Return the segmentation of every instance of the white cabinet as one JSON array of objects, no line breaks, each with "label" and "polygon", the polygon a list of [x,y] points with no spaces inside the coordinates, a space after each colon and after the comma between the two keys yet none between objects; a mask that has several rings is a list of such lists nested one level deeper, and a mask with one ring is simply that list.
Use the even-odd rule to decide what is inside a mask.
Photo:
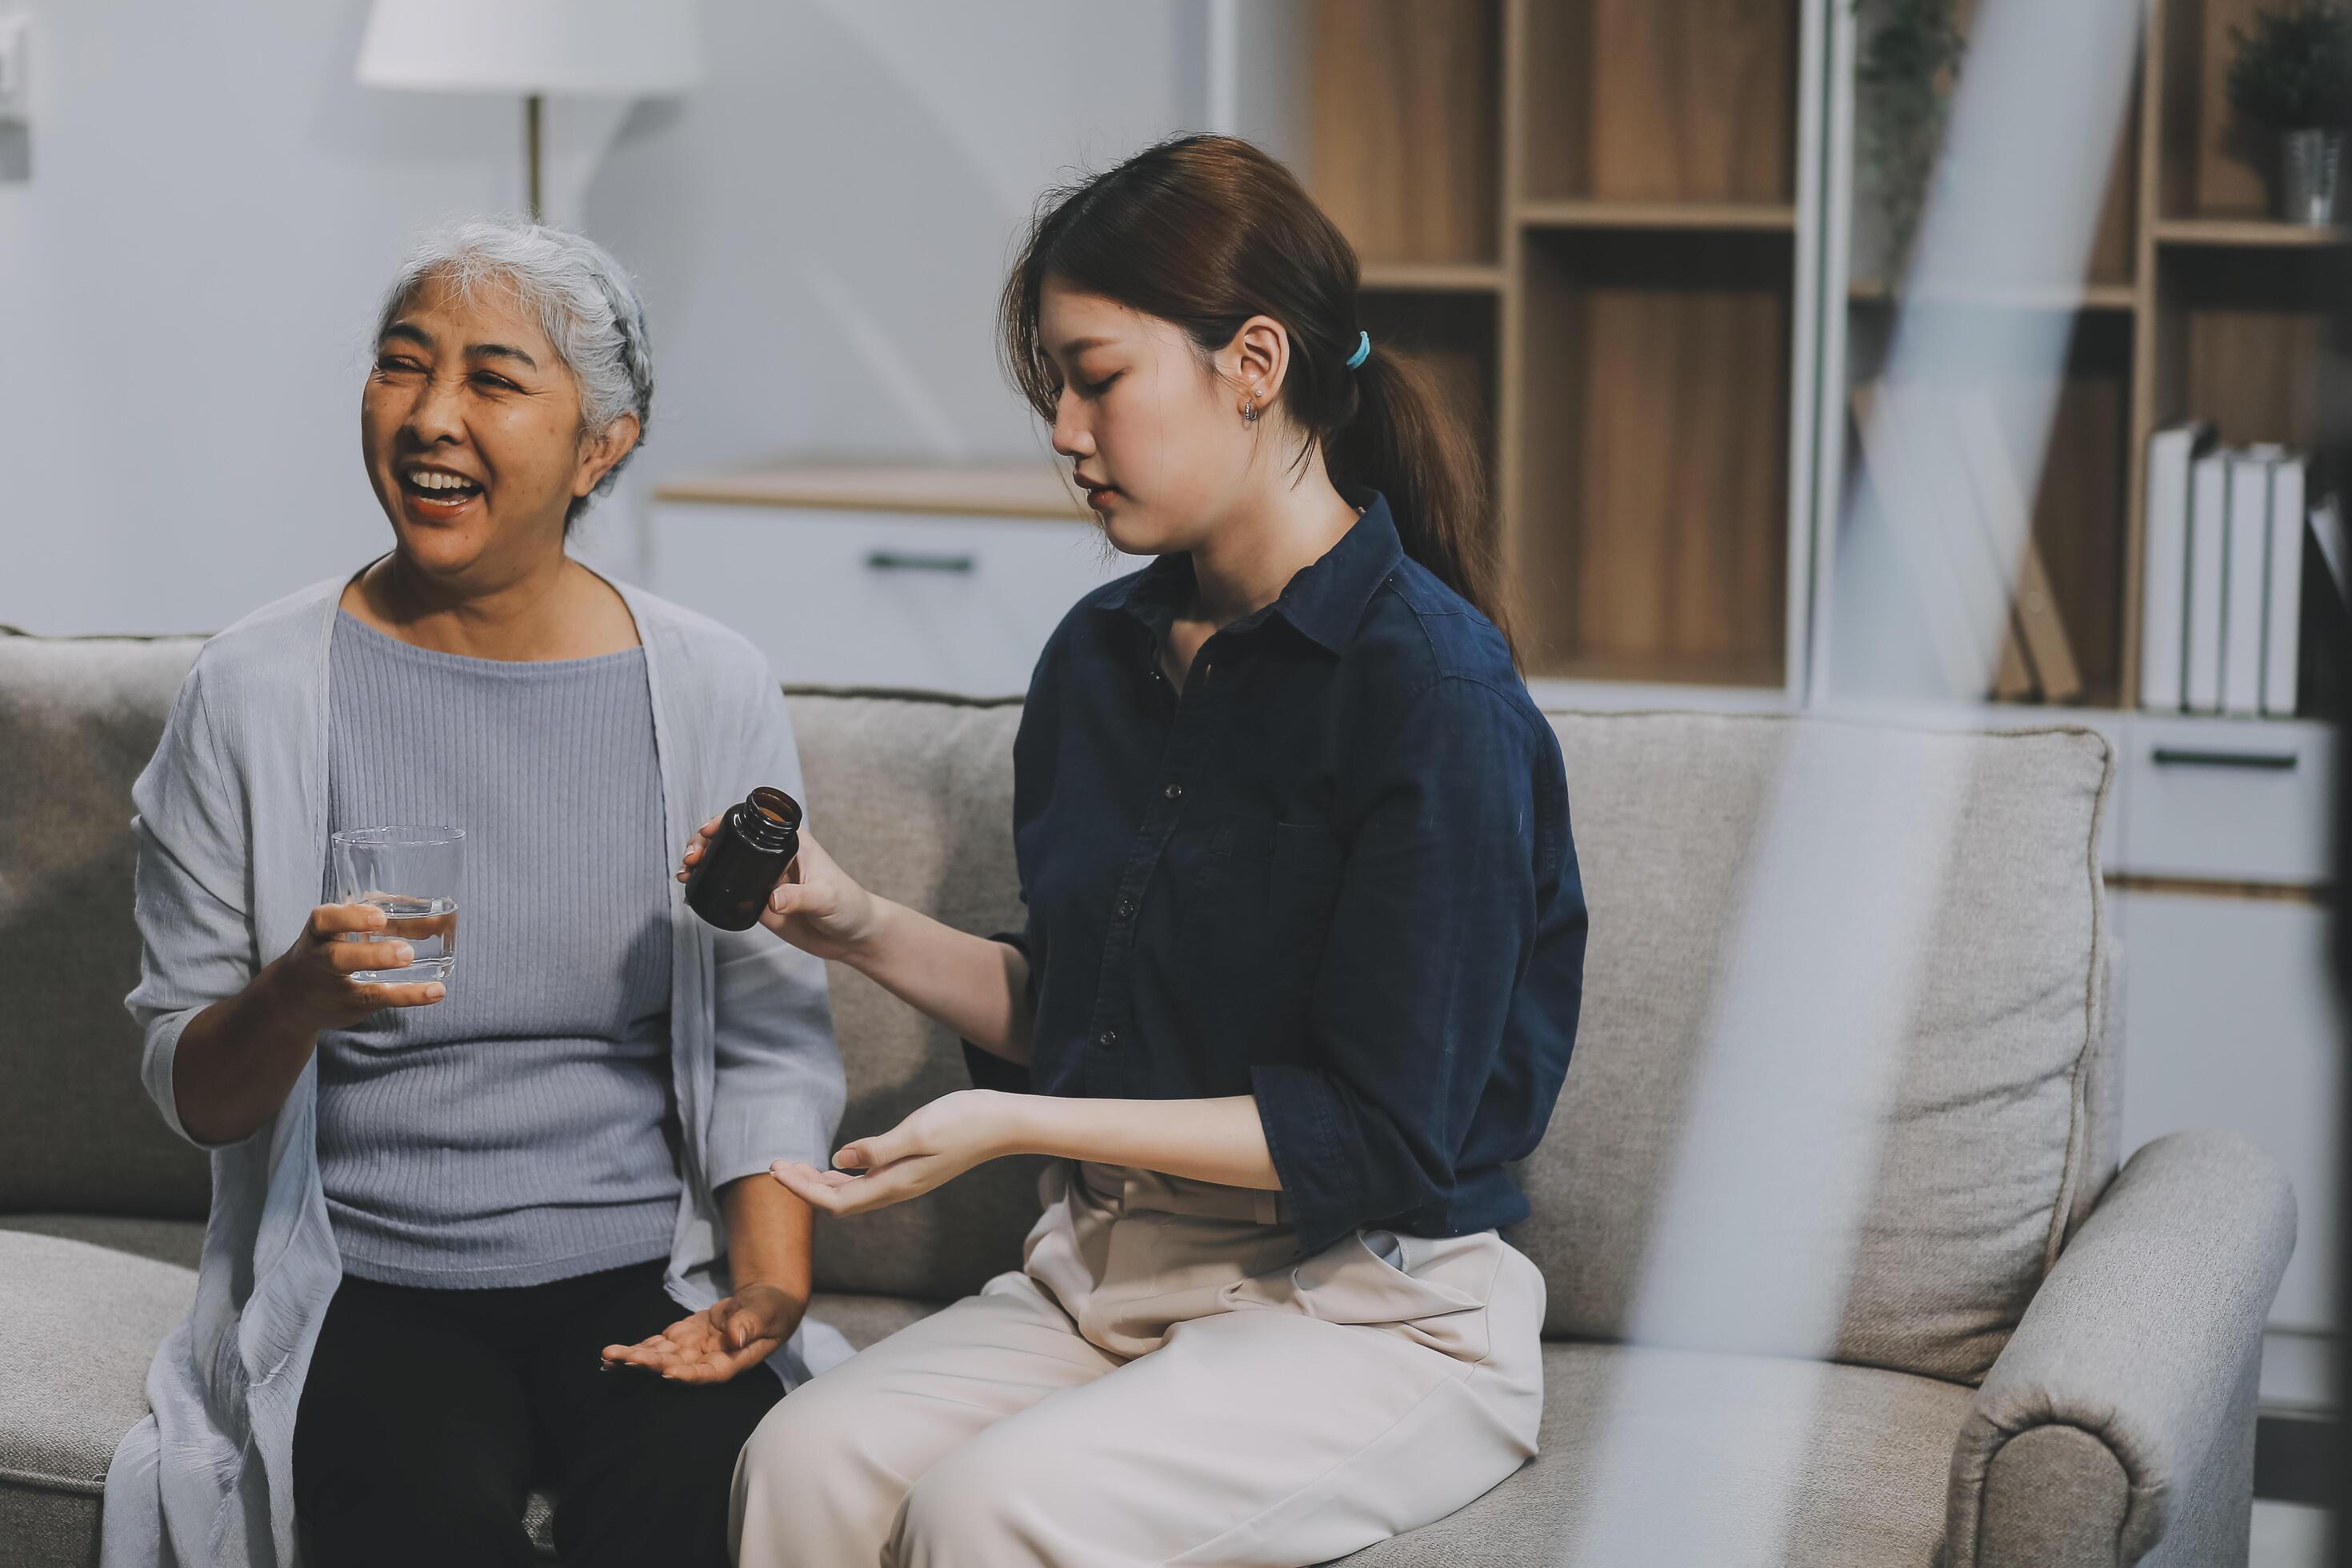
[{"label": "white cabinet", "polygon": [[679,487],[660,492],[646,543],[648,584],[656,592],[732,626],[755,641],[785,683],[934,689],[991,698],[1024,693],[1036,656],[1065,612],[1087,591],[1143,563],[1115,552],[1045,472],[1025,487],[976,488],[973,505],[996,504],[995,516],[927,509],[958,504],[951,491],[934,494],[884,483],[891,471],[870,471],[864,491],[838,482],[848,470],[810,469],[708,487]]},{"label": "white cabinet", "polygon": [[2123,1152],[2178,1128],[2218,1126],[2239,1131],[2278,1161],[2297,1195],[2297,1244],[2272,1312],[2263,1382],[2265,1401],[2289,1405],[2328,1402],[2328,1362],[2342,1320],[2334,1294],[2345,1022],[2336,998],[2328,951],[2329,911],[2311,891],[2332,879],[2331,807],[2336,738],[2326,724],[2132,714],[2102,727],[2119,746],[2114,806],[2121,834],[2106,854],[2116,960],[2115,1004],[2124,1058]]},{"label": "white cabinet", "polygon": [[[2333,1330],[2340,1321],[2332,1295],[2336,1258],[2339,1091],[2345,1033],[2328,975],[2326,910],[2307,902],[2125,890],[2110,900],[2121,963],[2116,1000],[2125,1043],[2123,1147],[2127,1152],[2168,1131],[2214,1125],[2239,1131],[2279,1161],[2294,1189],[2298,1208],[2297,1244],[2272,1313],[2273,1329],[2297,1334]],[[2278,1390],[2280,1397],[2319,1397],[2318,1390]]]}]

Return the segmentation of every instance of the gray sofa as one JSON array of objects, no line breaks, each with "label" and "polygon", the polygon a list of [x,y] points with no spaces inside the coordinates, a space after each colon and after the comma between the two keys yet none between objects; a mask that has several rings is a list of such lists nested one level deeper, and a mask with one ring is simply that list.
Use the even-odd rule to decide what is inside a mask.
[{"label": "gray sofa", "polygon": [[[2229,1135],[2188,1132],[2151,1143],[2116,1173],[2116,1065],[2106,1041],[2096,826],[2109,766],[2103,742],[2083,731],[1944,736],[1756,717],[1558,714],[1594,924],[1580,1041],[1549,1139],[1522,1172],[1535,1214],[1516,1236],[1549,1284],[1544,1453],[1457,1516],[1358,1555],[1361,1564],[1952,1564],[2242,1563],[2246,1558],[2259,1332],[2291,1244],[2293,1199],[2268,1160]],[[101,1478],[116,1438],[141,1416],[149,1354],[187,1304],[207,1197],[205,1162],[168,1135],[138,1086],[138,1037],[121,1005],[136,972],[127,796],[196,642],[0,638],[0,1563],[81,1564],[95,1561]],[[1757,1134],[1715,1160],[1691,1158],[1704,1082],[1738,1084],[1738,1019],[1709,1018],[1731,975],[1726,933],[1741,889],[1758,885],[1768,928],[1801,942],[1825,911],[1771,907],[1771,880],[1750,861],[1776,784],[1801,751],[1899,771],[1925,758],[1956,778],[1955,834],[1925,917],[1926,959],[1899,1018],[1865,1036],[1885,1072],[1870,1123],[1838,1130],[1786,1121],[1790,1092],[1759,1100]],[[880,889],[976,931],[1014,917],[1007,759],[1017,708],[908,696],[801,694],[793,699],[815,819],[837,857]],[[820,1231],[818,1312],[867,1343],[1012,1264],[1035,1206],[1033,1167],[1005,1161],[917,1204]],[[852,1089],[848,1128],[874,1130],[962,1080],[958,1050],[854,973],[835,973],[834,1005]],[[1850,1224],[1797,1212],[1773,1226],[1771,1265],[1728,1279],[1668,1228],[1738,1210],[1756,1152],[1842,1160],[1862,1181]]]}]

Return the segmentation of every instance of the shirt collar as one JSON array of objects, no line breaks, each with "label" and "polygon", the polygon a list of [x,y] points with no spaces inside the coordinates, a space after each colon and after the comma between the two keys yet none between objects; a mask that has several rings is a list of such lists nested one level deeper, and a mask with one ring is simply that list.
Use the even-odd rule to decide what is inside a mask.
[{"label": "shirt collar", "polygon": [[[1364,508],[1358,521],[1322,557],[1295,574],[1275,603],[1227,629],[1247,630],[1270,615],[1279,614],[1301,633],[1334,654],[1345,651],[1370,598],[1402,559],[1404,552],[1388,502],[1379,491],[1368,491],[1353,497]],[[1103,609],[1125,609],[1163,638],[1171,620],[1193,592],[1193,574],[1190,554],[1180,552],[1158,557],[1101,602]]]}]

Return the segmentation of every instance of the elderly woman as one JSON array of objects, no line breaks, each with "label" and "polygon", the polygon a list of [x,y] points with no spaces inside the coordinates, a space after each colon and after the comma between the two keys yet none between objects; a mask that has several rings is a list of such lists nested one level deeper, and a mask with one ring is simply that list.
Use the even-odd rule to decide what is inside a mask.
[{"label": "elderly woman", "polygon": [[[142,978],[128,1002],[145,1028],[144,1082],[173,1128],[212,1153],[213,1199],[194,1312],[161,1348],[148,1383],[153,1412],[119,1447],[106,1485],[105,1561],[280,1563],[363,1564],[530,1563],[524,1500],[536,1483],[557,1492],[554,1535],[566,1564],[723,1563],[730,1473],[740,1443],[790,1383],[847,1353],[838,1336],[803,1321],[810,1288],[808,1208],[765,1173],[780,1154],[823,1163],[845,1095],[820,963],[760,933],[720,933],[689,914],[665,871],[700,820],[760,783],[801,791],[787,712],[763,661],[741,638],[659,600],[609,584],[565,553],[567,530],[629,457],[648,415],[652,374],[642,308],[625,271],[583,237],[522,223],[471,222],[427,241],[390,289],[361,404],[362,456],[394,539],[381,560],[260,610],[206,644],[136,791]],[[412,958],[373,906],[325,902],[331,833],[410,822],[465,828],[462,960],[444,984],[362,983]]]}]

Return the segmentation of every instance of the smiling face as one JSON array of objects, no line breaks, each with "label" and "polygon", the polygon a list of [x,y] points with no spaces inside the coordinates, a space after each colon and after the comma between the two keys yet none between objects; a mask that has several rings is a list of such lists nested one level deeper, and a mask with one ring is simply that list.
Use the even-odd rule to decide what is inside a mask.
[{"label": "smiling face", "polygon": [[493,284],[461,291],[428,276],[396,313],[380,339],[362,400],[362,448],[372,485],[395,531],[401,556],[426,573],[448,577],[482,568],[504,576],[550,551],[561,553],[566,515],[574,500],[586,496],[636,440],[637,421],[627,414],[594,437],[583,429],[580,388],[537,319],[512,289]]},{"label": "smiling face", "polygon": [[1197,549],[1264,478],[1268,464],[1278,468],[1276,416],[1271,411],[1253,425],[1240,415],[1250,376],[1265,386],[1265,370],[1244,340],[1204,361],[1181,328],[1048,277],[1039,294],[1038,339],[1056,369],[1061,384],[1054,409],[1052,438],[1055,450],[1072,460],[1075,476],[1115,546],[1129,553],[1154,554]]}]

